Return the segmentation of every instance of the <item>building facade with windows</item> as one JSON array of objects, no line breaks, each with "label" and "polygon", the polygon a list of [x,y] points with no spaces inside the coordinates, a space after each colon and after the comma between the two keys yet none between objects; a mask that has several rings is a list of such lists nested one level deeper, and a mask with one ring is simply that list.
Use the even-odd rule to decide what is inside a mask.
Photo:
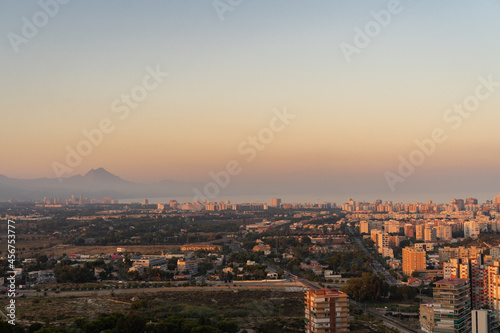
[{"label": "building facade with windows", "polygon": [[331,290],[323,289],[317,290],[308,290],[305,296],[305,313],[306,333],[326,333],[349,332],[349,307],[347,294],[334,289]]},{"label": "building facade with windows", "polygon": [[466,333],[471,332],[471,314],[470,285],[468,279],[456,279],[444,279],[436,282],[433,295],[434,302],[433,306],[434,310],[434,325],[433,332]]}]

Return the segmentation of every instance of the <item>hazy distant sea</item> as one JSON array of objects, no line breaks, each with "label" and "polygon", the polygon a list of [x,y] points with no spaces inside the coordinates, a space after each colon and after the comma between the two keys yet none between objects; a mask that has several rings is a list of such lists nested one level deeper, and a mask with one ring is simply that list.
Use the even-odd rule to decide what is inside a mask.
[{"label": "hazy distant sea", "polygon": [[[348,198],[342,198],[331,196],[321,195],[323,196],[305,195],[291,195],[281,196],[259,195],[234,195],[222,196],[222,195],[215,198],[209,198],[209,202],[224,202],[229,201],[232,203],[270,203],[270,198],[281,198],[283,203],[298,203],[300,202],[315,203],[334,202],[338,204],[346,202]],[[162,197],[138,198],[120,199],[118,203],[127,203],[138,202],[143,203],[144,199],[148,199],[149,203],[153,204],[162,203],[167,203],[171,200],[177,200],[179,203],[194,202],[194,196],[172,196],[170,197]]]},{"label": "hazy distant sea", "polygon": [[[419,202],[425,203],[427,200],[431,200],[435,203],[445,203],[449,204],[453,198],[464,199],[470,197],[477,198],[480,204],[488,200],[493,200],[495,195],[500,194],[500,190],[499,193],[489,193],[484,192],[478,193],[470,193],[466,192],[454,193],[433,193],[429,194],[413,193],[383,193],[379,194],[373,193],[345,195],[331,194],[333,195],[321,194],[297,194],[275,195],[264,194],[242,195],[221,195],[215,198],[209,198],[209,202],[224,202],[229,201],[232,203],[270,203],[270,198],[281,198],[283,203],[322,203],[326,202],[333,203],[340,205],[347,202],[349,198],[359,202],[372,202],[380,198],[384,203],[389,200],[396,202],[402,202],[406,203]],[[161,203],[167,203],[171,200],[177,200],[179,203],[194,202],[194,196],[171,196],[169,197],[158,197],[119,199],[120,203],[144,202],[144,199],[148,199],[150,203],[154,204]]]}]

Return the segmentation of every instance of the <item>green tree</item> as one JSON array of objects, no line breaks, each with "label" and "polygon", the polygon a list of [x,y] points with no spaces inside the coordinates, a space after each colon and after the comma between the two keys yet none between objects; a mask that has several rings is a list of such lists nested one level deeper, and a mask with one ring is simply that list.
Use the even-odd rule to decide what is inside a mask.
[{"label": "green tree", "polygon": [[167,265],[168,269],[171,270],[175,270],[177,268],[177,264],[178,258],[174,258],[176,257],[169,259]]},{"label": "green tree", "polygon": [[311,237],[305,236],[304,235],[301,239],[301,243],[308,245],[312,243],[312,242],[310,238]]},{"label": "green tree", "polygon": [[363,273],[361,278],[353,278],[348,281],[348,285],[342,289],[353,299],[357,301],[374,300],[380,300],[387,292],[387,288],[384,284],[383,280],[379,277],[371,273]]},{"label": "green tree", "polygon": [[218,323],[217,322],[217,326],[221,331],[229,333],[235,333],[239,331],[239,326],[236,322],[225,320]]},{"label": "green tree", "polygon": [[27,332],[29,333],[33,333],[42,329],[43,327],[44,326],[40,323],[35,323],[31,324],[28,328]]}]

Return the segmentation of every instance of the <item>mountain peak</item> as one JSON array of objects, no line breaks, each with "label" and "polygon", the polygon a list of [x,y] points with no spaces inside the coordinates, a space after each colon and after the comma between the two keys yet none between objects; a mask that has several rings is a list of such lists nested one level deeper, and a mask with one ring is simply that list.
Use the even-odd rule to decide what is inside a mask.
[{"label": "mountain peak", "polygon": [[93,173],[99,173],[112,174],[105,169],[101,167],[100,167],[96,169],[91,169],[87,174],[87,175]]},{"label": "mountain peak", "polygon": [[96,169],[91,169],[88,173],[83,176],[83,178],[92,181],[115,181],[122,180],[120,177],[113,174],[101,167]]}]

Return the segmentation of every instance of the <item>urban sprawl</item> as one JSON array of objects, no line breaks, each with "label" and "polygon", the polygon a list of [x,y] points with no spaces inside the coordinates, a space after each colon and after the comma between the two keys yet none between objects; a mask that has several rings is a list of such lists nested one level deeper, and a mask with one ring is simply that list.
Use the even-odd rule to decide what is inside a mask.
[{"label": "urban sprawl", "polygon": [[[454,199],[448,203],[357,202],[350,198],[346,203],[286,203],[276,197],[265,203],[200,202],[181,203],[174,200],[160,204],[151,204],[147,201],[125,204],[111,198],[92,199],[73,195],[69,198],[48,198],[38,201],[0,203],[1,225],[0,277],[3,333],[16,328],[20,332],[60,332],[70,327],[85,332],[128,332],[127,324],[141,332],[374,332],[493,332],[499,329],[500,312],[500,195],[480,204],[476,198]],[[80,307],[71,308],[76,299],[101,306],[100,310],[90,311]],[[15,234],[15,252],[7,249],[10,233]]]}]

